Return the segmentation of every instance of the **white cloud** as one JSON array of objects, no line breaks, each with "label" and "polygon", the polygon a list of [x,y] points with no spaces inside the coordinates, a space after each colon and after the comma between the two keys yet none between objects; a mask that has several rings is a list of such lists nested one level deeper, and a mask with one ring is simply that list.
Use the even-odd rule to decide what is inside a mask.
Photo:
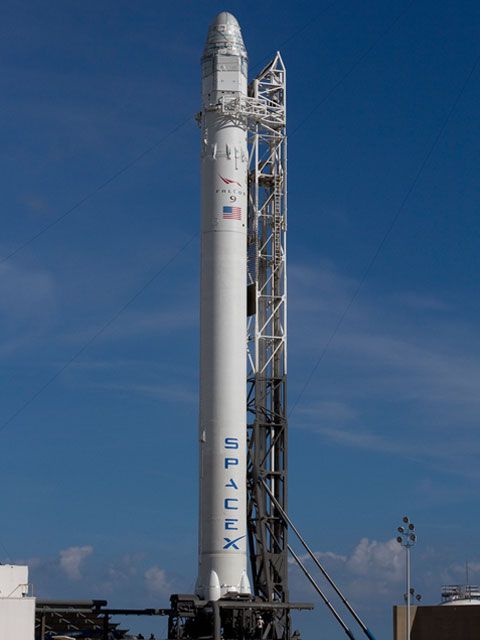
[{"label": "white cloud", "polygon": [[93,547],[89,544],[84,546],[73,546],[60,551],[60,566],[69,579],[73,580],[77,580],[81,579],[81,571],[80,571],[83,561],[93,553]]},{"label": "white cloud", "polygon": [[[362,538],[349,555],[344,555],[331,551],[315,551],[314,556],[321,561],[327,560],[342,564],[347,572],[353,576],[366,576],[385,579],[389,582],[396,582],[402,579],[404,562],[402,548],[394,538],[383,542]],[[307,553],[299,556],[302,561],[309,561],[310,557]]]},{"label": "white cloud", "polygon": [[402,292],[398,294],[394,294],[394,298],[399,302],[412,308],[412,309],[442,311],[443,310],[448,310],[448,306],[444,301],[433,295],[427,294],[419,294],[415,292]]},{"label": "white cloud", "polygon": [[474,574],[480,574],[480,562],[469,562],[468,565],[468,571]]},{"label": "white cloud", "polygon": [[43,214],[50,213],[51,209],[50,205],[42,196],[35,194],[28,194],[21,198],[20,197],[20,202],[27,207],[29,211],[38,214]]},{"label": "white cloud", "polygon": [[[466,563],[460,563],[457,562],[450,564],[443,574],[444,582],[447,583],[466,583],[467,579],[467,567]],[[477,583],[480,575],[480,562],[476,561],[468,562],[468,574],[470,583],[474,582]]]},{"label": "white cloud", "polygon": [[108,575],[113,581],[117,583],[120,581],[126,581],[132,578],[132,576],[136,575],[138,571],[138,565],[142,558],[142,554],[127,554],[118,559],[108,567]]},{"label": "white cloud", "polygon": [[5,262],[0,268],[0,309],[2,313],[2,318],[15,322],[26,320],[43,316],[54,303],[54,285],[52,276],[44,271],[34,271],[21,268]]},{"label": "white cloud", "polygon": [[97,389],[130,395],[135,394],[156,398],[171,402],[187,404],[195,404],[198,400],[198,392],[188,389],[185,385],[165,384],[142,384],[131,382],[133,383],[120,383],[116,384],[100,383],[93,387]]},{"label": "white cloud", "polygon": [[299,408],[299,410],[303,415],[313,417],[320,422],[325,423],[331,423],[332,421],[336,424],[348,422],[356,417],[356,413],[347,403],[336,400],[327,400],[323,401],[318,401]]},{"label": "white cloud", "polygon": [[[476,431],[480,415],[480,353],[474,325],[466,323],[453,313],[455,306],[428,292],[393,291],[382,294],[381,300],[373,301],[367,286],[363,288],[330,344],[332,333],[358,285],[358,281],[342,276],[329,264],[315,268],[296,266],[290,268],[290,290],[291,294],[290,369],[308,373],[327,344],[328,348],[294,414],[303,428],[311,429],[339,445],[413,458],[446,471],[478,477],[478,467],[472,461],[480,452]],[[457,436],[452,440],[452,424]],[[311,363],[305,366],[305,357]]]},{"label": "white cloud", "polygon": [[353,574],[359,576],[368,576],[371,578],[379,578],[388,582],[397,582],[401,580],[403,575],[404,560],[403,556],[404,552],[402,548],[394,538],[384,542],[371,541],[367,538],[362,538],[346,562],[347,569]]},{"label": "white cloud", "polygon": [[327,559],[336,561],[345,562],[347,559],[347,557],[330,551],[322,552],[323,551],[318,551],[314,553],[314,554],[317,559]]},{"label": "white cloud", "polygon": [[373,451],[385,453],[402,453],[407,454],[412,451],[410,446],[390,437],[386,437],[379,434],[376,434],[357,426],[354,429],[321,427],[317,429],[318,432],[333,442],[342,445]]},{"label": "white cloud", "polygon": [[56,295],[54,281],[51,275],[47,271],[30,270],[16,266],[12,263],[4,263],[0,268],[0,331],[2,338],[0,342],[0,354],[5,355],[15,352],[42,334],[51,323],[54,317],[56,308]]},{"label": "white cloud", "polygon": [[106,595],[113,594],[117,594],[121,591],[132,589],[132,585],[137,584],[143,577],[141,569],[141,564],[143,560],[143,554],[139,553],[132,553],[111,559],[103,569],[101,566],[101,562],[95,567],[98,574],[98,587],[97,591]]},{"label": "white cloud", "polygon": [[[404,575],[405,560],[404,551],[394,538],[384,541],[379,541],[362,538],[355,546],[349,554],[345,555],[332,551],[317,551],[313,553],[316,557],[327,570],[348,599],[352,598],[358,603],[366,604],[374,598],[391,603],[395,597],[403,588],[402,582]],[[303,578],[299,582],[300,572],[295,572],[294,576],[297,589],[305,589],[305,584]],[[310,564],[310,568],[315,576],[317,575],[312,562],[307,555],[302,555],[301,560]]]},{"label": "white cloud", "polygon": [[170,593],[171,587],[165,570],[155,565],[145,571],[144,575],[146,587],[150,591],[157,594],[166,594]]},{"label": "white cloud", "polygon": [[[312,553],[319,561],[324,560],[336,561],[344,563],[347,561],[347,556],[341,555],[331,551],[317,551]],[[303,554],[297,554],[299,558],[303,563],[311,559],[309,553]],[[294,564],[297,562],[293,557],[289,557],[289,564]]]}]

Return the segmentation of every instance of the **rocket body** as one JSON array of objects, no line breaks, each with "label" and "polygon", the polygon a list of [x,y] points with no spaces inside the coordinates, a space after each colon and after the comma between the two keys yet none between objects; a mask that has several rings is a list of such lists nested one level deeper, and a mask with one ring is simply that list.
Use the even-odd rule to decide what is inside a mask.
[{"label": "rocket body", "polygon": [[246,279],[247,187],[248,165],[246,120],[237,113],[225,114],[218,106],[220,102],[247,96],[247,56],[238,23],[230,13],[221,12],[210,27],[202,60],[201,227],[200,394],[199,436],[200,460],[199,571],[196,587],[197,595],[208,600],[216,600],[229,592],[251,593],[247,572],[246,462]]}]

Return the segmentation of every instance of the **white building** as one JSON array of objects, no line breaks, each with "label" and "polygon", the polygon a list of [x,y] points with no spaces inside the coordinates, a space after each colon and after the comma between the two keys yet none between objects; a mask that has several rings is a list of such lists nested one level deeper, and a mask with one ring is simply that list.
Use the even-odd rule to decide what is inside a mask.
[{"label": "white building", "polygon": [[478,586],[468,585],[444,585],[442,588],[442,605],[445,606],[472,605],[480,605],[480,590]]},{"label": "white building", "polygon": [[35,620],[35,598],[29,595],[28,566],[6,565],[0,565],[0,640],[34,640]]}]

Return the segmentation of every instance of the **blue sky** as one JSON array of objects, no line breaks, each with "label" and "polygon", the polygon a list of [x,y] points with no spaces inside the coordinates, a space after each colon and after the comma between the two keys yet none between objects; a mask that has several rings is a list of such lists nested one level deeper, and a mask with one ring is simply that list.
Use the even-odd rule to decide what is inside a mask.
[{"label": "blue sky", "polygon": [[[477,2],[412,2],[368,0],[316,3],[303,1],[185,2],[8,2],[1,7],[1,171],[3,211],[0,255],[7,255],[87,195],[95,192],[82,206],[0,266],[0,421],[4,422],[57,371],[197,232],[199,221],[198,130],[191,117],[199,108],[199,60],[209,21],[219,10],[230,10],[239,18],[253,67],[280,47],[288,69],[289,161],[289,394],[293,404],[399,207],[477,56],[480,9]],[[391,605],[402,597],[403,558],[391,538],[405,512],[416,522],[420,540],[414,552],[414,583],[426,602],[437,602],[442,582],[462,580],[465,559],[470,561],[473,579],[480,581],[479,514],[477,502],[480,404],[478,167],[480,151],[478,128],[479,74],[477,69],[366,281],[290,419],[290,514],[380,637],[390,637]],[[198,243],[195,239],[81,356],[1,432],[0,553],[4,559],[30,562],[37,594],[46,597],[105,597],[114,606],[162,606],[170,592],[192,590],[196,569],[196,426],[198,370]],[[303,614],[298,622],[307,640],[322,629],[328,638],[343,638],[319,602],[314,614]],[[181,127],[105,188],[94,190],[182,122]],[[292,567],[292,593],[298,600],[315,598]]]}]

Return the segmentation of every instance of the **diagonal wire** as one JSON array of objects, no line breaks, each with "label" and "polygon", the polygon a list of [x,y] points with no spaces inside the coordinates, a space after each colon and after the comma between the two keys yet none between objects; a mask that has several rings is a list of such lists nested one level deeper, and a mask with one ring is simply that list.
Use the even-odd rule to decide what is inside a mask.
[{"label": "diagonal wire", "polygon": [[447,127],[452,116],[461,100],[466,89],[480,62],[480,56],[478,56],[466,77],[450,108],[441,124],[437,133],[426,153],[411,184],[398,207],[376,249],[370,259],[365,269],[359,282],[346,306],[339,317],[333,329],[292,406],[289,412],[290,417],[298,405],[327,352],[364,285],[375,263],[419,181],[427,165]]},{"label": "diagonal wire", "polygon": [[120,315],[138,299],[141,295],[176,259],[179,255],[183,253],[192,242],[199,234],[195,233],[155,272],[100,328],[83,345],[41,386],[15,411],[3,422],[0,425],[0,432],[4,431],[22,412],[26,409],[69,367],[91,346],[94,341],[98,338],[118,319]]},{"label": "diagonal wire", "polygon": [[193,121],[192,115],[188,117],[175,126],[162,137],[147,148],[105,180],[89,192],[59,216],[44,226],[37,232],[0,259],[0,265],[4,263],[13,257],[48,231],[57,225],[94,196],[105,188],[135,165],[141,160],[161,146],[165,141],[190,121]]},{"label": "diagonal wire", "polygon": [[253,71],[260,68],[265,62],[270,60],[276,53],[280,49],[286,46],[294,39],[314,24],[334,6],[339,3],[339,0],[333,0],[328,4],[310,20],[306,22],[294,31],[287,37],[279,43],[276,49],[271,51],[269,54],[264,56],[259,60],[255,64],[250,70]]},{"label": "diagonal wire", "polygon": [[344,82],[361,64],[368,56],[378,44],[396,25],[404,16],[414,4],[416,0],[411,0],[395,18],[391,21],[370,46],[363,51],[353,62],[348,69],[326,94],[302,119],[288,135],[290,139],[314,114],[331,96]]}]

